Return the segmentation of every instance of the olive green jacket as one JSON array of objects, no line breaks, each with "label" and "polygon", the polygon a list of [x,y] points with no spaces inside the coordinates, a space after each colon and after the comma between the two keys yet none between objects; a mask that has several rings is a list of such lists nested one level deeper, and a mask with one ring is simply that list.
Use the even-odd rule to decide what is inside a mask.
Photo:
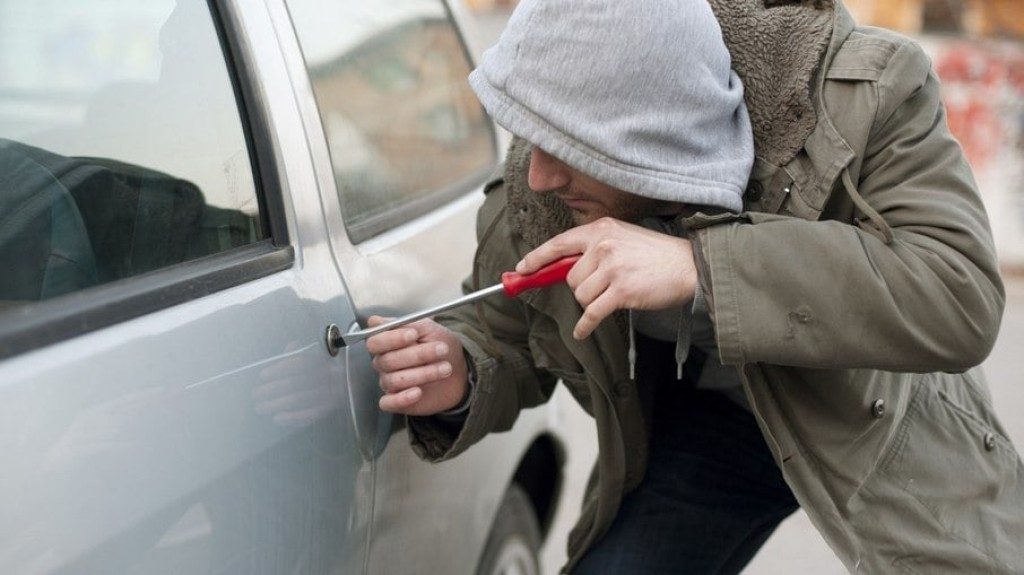
[{"label": "olive green jacket", "polygon": [[[851,573],[1024,573],[1024,467],[994,413],[980,369],[998,333],[1004,297],[986,214],[963,153],[946,126],[938,85],[927,57],[915,43],[888,31],[856,27],[842,5],[764,7],[759,0],[712,0],[737,72],[742,76],[755,133],[756,159],[742,215],[687,213],[683,222],[694,243],[700,281],[712,315],[722,362],[738,368],[749,403],[784,477],[815,526]],[[570,537],[568,571],[610,525],[623,495],[644,477],[648,444],[644,382],[630,381],[627,323],[622,314],[608,319],[585,341],[574,341],[571,331],[582,310],[564,285],[510,299],[494,298],[441,319],[461,336],[477,377],[465,423],[456,429],[429,418],[410,418],[413,444],[426,459],[442,460],[460,453],[489,432],[511,428],[520,409],[545,402],[561,380],[596,421],[599,456],[580,520]],[[548,195],[530,193],[524,179],[530,148],[519,140],[510,148],[504,180],[490,187],[478,223],[479,249],[467,290],[496,283],[527,251],[572,224],[566,210]]]}]

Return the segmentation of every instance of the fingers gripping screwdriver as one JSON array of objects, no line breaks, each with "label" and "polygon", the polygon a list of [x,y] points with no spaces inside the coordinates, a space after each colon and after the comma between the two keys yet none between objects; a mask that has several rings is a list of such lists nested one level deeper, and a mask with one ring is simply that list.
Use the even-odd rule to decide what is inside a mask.
[{"label": "fingers gripping screwdriver", "polygon": [[379,333],[393,329],[420,319],[426,318],[487,297],[502,292],[509,298],[515,297],[527,290],[546,287],[565,281],[569,272],[580,256],[576,255],[560,259],[530,274],[521,274],[514,272],[506,272],[501,275],[501,283],[471,293],[441,305],[409,314],[371,328],[353,331],[343,334],[335,343],[338,347],[352,344]]}]

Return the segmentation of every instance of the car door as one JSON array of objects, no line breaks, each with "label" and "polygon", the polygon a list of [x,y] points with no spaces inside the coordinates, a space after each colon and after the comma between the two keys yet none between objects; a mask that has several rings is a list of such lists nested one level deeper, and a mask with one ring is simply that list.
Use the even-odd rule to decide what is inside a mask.
[{"label": "car door", "polygon": [[[321,176],[324,205],[338,204],[337,214],[328,209],[332,245],[360,320],[373,313],[393,317],[459,297],[458,283],[470,272],[475,245],[475,212],[483,198],[482,188],[500,166],[499,136],[465,80],[472,66],[456,14],[441,0],[285,0],[301,51],[292,63],[293,77],[308,76],[306,124]],[[375,494],[367,570],[372,573],[469,573],[475,570],[501,499],[545,423],[543,412],[525,417],[513,432],[493,437],[456,459],[436,466],[421,461],[411,449],[402,418],[385,415],[376,408],[380,393],[363,342],[345,348],[353,402],[364,453],[373,458]],[[554,464],[536,475],[548,479],[545,489],[554,490]],[[535,452],[549,454],[550,441]]]},{"label": "car door", "polygon": [[[443,0],[378,0],[362,2],[339,0],[287,0],[285,4],[299,44],[292,76],[308,78],[308,93],[296,96],[305,101],[306,127],[318,166],[332,249],[344,273],[350,298],[364,320],[369,314],[396,315],[458,296],[458,284],[469,271],[475,243],[475,211],[482,197],[480,189],[499,164],[495,129],[465,81],[471,67],[458,30]],[[380,392],[373,388],[367,395],[359,422],[361,435],[368,444],[376,444],[376,430],[391,426],[375,405]],[[375,382],[363,344],[347,350],[351,378]],[[345,332],[355,325],[340,326]]]},{"label": "car door", "polygon": [[372,505],[372,469],[359,446],[346,381],[345,359],[328,346],[328,325],[350,325],[355,317],[334,255],[309,147],[272,19],[263,2],[184,0],[43,2],[0,0],[0,316],[0,573],[355,573],[363,570]]}]

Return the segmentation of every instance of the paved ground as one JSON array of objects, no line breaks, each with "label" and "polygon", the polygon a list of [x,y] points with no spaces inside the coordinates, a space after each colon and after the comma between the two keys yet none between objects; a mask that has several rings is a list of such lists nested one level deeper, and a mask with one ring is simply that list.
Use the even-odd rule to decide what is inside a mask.
[{"label": "paved ground", "polygon": [[[1019,385],[1024,366],[1024,275],[1007,280],[1008,304],[997,345],[985,365],[989,378],[997,410],[1008,430],[1010,437],[1019,448],[1024,448],[1024,419],[1016,415],[1024,412],[1024,385]],[[803,513],[799,512],[784,522],[744,572],[745,575],[788,575],[796,573],[812,573],[816,575],[840,575],[847,573]],[[580,411],[571,411],[565,415],[565,424],[573,429],[581,440],[574,453],[570,454],[567,482],[574,487],[556,518],[556,534],[543,551],[543,574],[554,575],[564,560],[565,533],[575,520],[586,474],[596,452],[592,422]],[[476,16],[482,47],[489,46],[500,33],[507,16],[499,11],[482,13]]]}]

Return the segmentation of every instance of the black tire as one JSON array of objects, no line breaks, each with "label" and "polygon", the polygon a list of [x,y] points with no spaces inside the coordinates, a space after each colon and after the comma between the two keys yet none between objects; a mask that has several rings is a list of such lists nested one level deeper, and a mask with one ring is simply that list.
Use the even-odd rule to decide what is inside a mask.
[{"label": "black tire", "polygon": [[539,575],[539,551],[541,543],[541,535],[538,521],[527,493],[514,482],[506,493],[494,521],[477,570],[477,575]]}]

